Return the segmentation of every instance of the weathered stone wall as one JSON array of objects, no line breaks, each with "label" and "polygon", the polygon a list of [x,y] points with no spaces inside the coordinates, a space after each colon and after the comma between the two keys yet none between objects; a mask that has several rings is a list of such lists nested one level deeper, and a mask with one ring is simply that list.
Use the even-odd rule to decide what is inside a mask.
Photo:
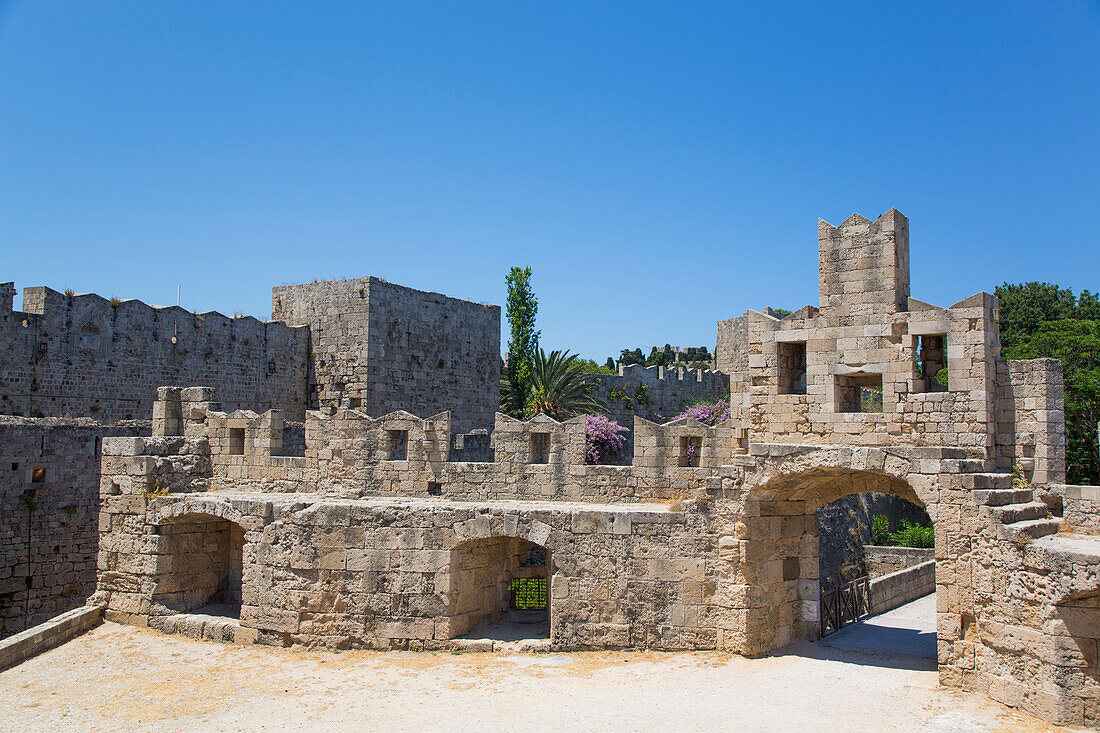
[{"label": "weathered stone wall", "polygon": [[728,375],[731,397],[731,407],[734,419],[741,419],[747,406],[747,399],[749,395],[749,353],[746,316],[717,321],[717,341],[715,355],[716,369]]},{"label": "weathered stone wall", "polygon": [[300,417],[305,410],[308,331],[249,317],[230,318],[216,312],[192,313],[178,307],[154,307],[135,300],[108,300],[94,294],[66,295],[42,286],[24,289],[24,312],[12,311],[14,288],[9,282],[0,291],[0,414],[29,416],[90,416],[101,422],[148,418],[158,386],[169,384],[206,384],[215,387],[226,406],[252,405],[279,409]]},{"label": "weathered stone wall", "polygon": [[872,615],[885,612],[935,592],[936,588],[934,560],[928,559],[923,562],[914,564],[874,578],[869,582],[869,610]]},{"label": "weathered stone wall", "polygon": [[[875,578],[892,574],[920,564],[934,560],[934,548],[916,548],[885,546],[867,545],[863,547],[866,567],[868,575]],[[932,583],[934,591],[934,579]]]},{"label": "weathered stone wall", "polygon": [[56,418],[39,419],[0,417],[0,540],[0,638],[14,634],[84,603],[95,587],[98,539],[100,444],[102,437],[149,432],[148,424],[104,426],[87,419],[79,420]]},{"label": "weathered stone wall", "polygon": [[498,413],[493,437],[494,462],[462,462],[451,459],[452,432],[449,412],[423,419],[401,411],[374,419],[356,410],[339,410],[332,416],[309,412],[306,430],[307,444],[303,457],[285,456],[279,439],[283,432],[280,414],[237,411],[231,414],[209,410],[210,391],[194,387],[181,393],[193,396],[180,434],[201,439],[213,461],[209,480],[215,488],[270,492],[322,492],[348,497],[385,496],[427,497],[436,496],[457,500],[526,499],[633,502],[658,500],[669,502],[689,498],[728,457],[742,453],[737,430],[726,425],[706,427],[691,419],[660,425],[636,418],[633,433],[636,445],[633,463],[627,466],[584,465],[584,418],[558,422],[542,414],[523,422]]},{"label": "weathered stone wall", "polygon": [[1077,533],[1091,535],[1100,535],[1100,486],[1052,484],[1044,487],[1042,499],[1052,505],[1051,509],[1063,518],[1065,524]]},{"label": "weathered stone wall", "polygon": [[483,305],[396,285],[371,277],[272,288],[272,318],[311,328],[310,407],[352,407],[377,416],[401,409],[423,416],[450,410],[459,429],[489,428],[499,404],[500,350],[500,307]]},{"label": "weathered stone wall", "polygon": [[[721,322],[719,330],[719,366],[730,369],[731,386],[742,385],[742,394],[733,393],[731,403],[755,441],[865,445],[946,445],[970,448],[991,459],[994,447],[995,359],[999,351],[995,297],[981,293],[944,310],[909,297],[907,219],[893,209],[872,222],[855,214],[838,227],[819,222],[820,307],[807,306],[780,319],[771,312],[750,311],[740,319]],[[863,389],[878,389],[882,406],[881,412],[861,412],[859,395]],[[946,356],[949,387],[945,390],[932,378]]]},{"label": "weathered stone wall", "polygon": [[938,625],[941,682],[983,693],[1001,703],[1021,709],[1046,720],[1067,725],[1100,727],[1100,562],[1100,538],[1058,533],[1035,540],[1007,535],[991,523],[975,536],[971,587],[974,611],[960,615],[939,614]]},{"label": "weathered stone wall", "polygon": [[[714,648],[714,566],[705,559],[716,552],[716,538],[705,531],[705,519],[696,511],[673,512],[663,505],[635,504],[629,507],[553,502],[474,503],[435,499],[337,499],[305,494],[173,491],[159,498],[136,493],[152,482],[151,471],[169,471],[157,480],[182,487],[206,480],[210,472],[191,458],[209,452],[203,437],[107,442],[104,462],[101,567],[98,598],[108,602],[110,619],[140,619],[151,625],[185,607],[216,599],[220,588],[210,574],[210,558],[173,549],[168,525],[199,520],[234,524],[242,530],[241,625],[253,630],[259,643],[384,648],[438,648],[468,629],[492,603],[504,573],[516,569],[515,552],[480,554],[470,562],[469,542],[513,537],[545,547],[551,556],[551,638],[559,648],[649,647],[654,648]],[[201,540],[216,554],[225,549],[219,540]],[[145,451],[157,452],[155,468]],[[491,567],[492,554],[501,566]]]},{"label": "weathered stone wall", "polygon": [[718,371],[677,369],[654,366],[627,365],[619,367],[619,375],[590,375],[595,384],[593,396],[607,404],[609,418],[629,429],[635,416],[648,420],[659,422],[671,419],[692,403],[702,399],[713,398],[717,401],[725,400],[730,388],[728,376]]},{"label": "weathered stone wall", "polygon": [[1066,472],[1065,458],[1064,387],[1061,361],[1054,359],[1000,361],[997,364],[997,395],[996,406],[997,468],[1005,471],[1018,466],[1026,480],[1040,484],[1064,482]]}]

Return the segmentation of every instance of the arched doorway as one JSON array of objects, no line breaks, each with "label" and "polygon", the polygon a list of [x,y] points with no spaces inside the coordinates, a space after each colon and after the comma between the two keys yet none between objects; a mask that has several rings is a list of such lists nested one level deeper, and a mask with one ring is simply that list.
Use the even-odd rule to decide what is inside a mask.
[{"label": "arched doorway", "polygon": [[927,505],[905,479],[885,473],[841,468],[819,467],[773,478],[748,490],[744,497],[742,513],[736,524],[735,533],[739,546],[739,556],[728,593],[740,607],[738,616],[744,620],[743,635],[737,640],[738,651],[750,655],[759,655],[801,639],[816,639],[820,632],[821,594],[819,531],[817,510],[845,496],[863,493],[885,494],[899,497],[927,509]]},{"label": "arched doorway", "polygon": [[213,615],[240,618],[243,564],[244,530],[238,524],[219,517],[205,514],[186,514],[165,520],[155,528],[163,539],[162,555],[166,556],[163,566],[157,569],[152,601],[170,612],[187,612],[201,609]]},{"label": "arched doorway", "polygon": [[452,550],[449,612],[452,638],[497,626],[496,633],[513,639],[526,638],[548,638],[550,626],[550,585],[553,569],[551,552],[543,546],[515,536],[498,536],[465,541]]}]

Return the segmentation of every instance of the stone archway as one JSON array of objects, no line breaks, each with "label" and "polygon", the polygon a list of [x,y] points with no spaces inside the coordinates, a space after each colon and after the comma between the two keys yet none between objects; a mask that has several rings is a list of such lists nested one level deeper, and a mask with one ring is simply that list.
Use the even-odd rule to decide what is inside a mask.
[{"label": "stone archway", "polygon": [[161,537],[163,562],[158,564],[154,574],[153,603],[169,613],[189,612],[208,606],[217,606],[219,615],[238,617],[242,600],[244,531],[240,524],[212,514],[198,513],[175,514],[156,525],[156,530]]},{"label": "stone archway", "polygon": [[818,631],[820,595],[818,526],[816,510],[844,496],[866,492],[894,495],[925,508],[934,516],[934,508],[928,505],[906,479],[890,473],[821,465],[781,474],[745,491],[742,502],[742,512],[736,523],[735,534],[737,552],[726,592],[741,628],[733,627],[730,647],[746,655],[759,655],[801,639],[816,639]]},{"label": "stone archway", "polygon": [[517,634],[537,638],[548,638],[550,631],[550,585],[553,572],[552,554],[546,547],[517,536],[491,536],[461,542],[451,552],[448,613],[451,638],[462,636],[482,626],[497,623],[515,623]]}]

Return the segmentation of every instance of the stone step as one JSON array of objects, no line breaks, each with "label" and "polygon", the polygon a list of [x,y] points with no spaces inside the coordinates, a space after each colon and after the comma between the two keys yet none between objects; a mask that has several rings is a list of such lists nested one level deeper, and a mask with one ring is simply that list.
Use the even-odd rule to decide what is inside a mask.
[{"label": "stone step", "polygon": [[977,489],[972,492],[972,498],[977,505],[998,506],[1031,502],[1034,498],[1033,489],[1022,489],[1002,488],[1000,489]]},{"label": "stone step", "polygon": [[1041,537],[1058,533],[1061,523],[1060,519],[1036,519],[1020,521],[1009,524],[999,525],[998,530],[998,536],[1004,539],[1019,541],[1026,538],[1037,539]]},{"label": "stone step", "polygon": [[1043,501],[1031,501],[1024,503],[1017,503],[994,507],[992,511],[995,518],[1003,524],[1009,524],[1022,521],[1047,518],[1050,513],[1049,507]]},{"label": "stone step", "polygon": [[979,459],[973,459],[965,458],[963,459],[944,459],[941,463],[942,469],[946,472],[961,474],[966,474],[987,473],[985,460]]},{"label": "stone step", "polygon": [[963,487],[975,490],[1011,489],[1012,485],[1012,478],[1011,474],[1005,473],[974,473],[970,474],[962,474],[960,477]]}]

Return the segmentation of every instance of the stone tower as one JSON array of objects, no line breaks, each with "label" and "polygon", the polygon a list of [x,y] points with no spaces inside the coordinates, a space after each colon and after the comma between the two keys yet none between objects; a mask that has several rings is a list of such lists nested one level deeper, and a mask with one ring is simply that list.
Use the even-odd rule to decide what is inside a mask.
[{"label": "stone tower", "polygon": [[819,218],[819,306],[845,311],[842,315],[866,316],[907,310],[910,288],[908,218],[892,208],[873,222],[858,214],[853,214],[837,228]]}]

